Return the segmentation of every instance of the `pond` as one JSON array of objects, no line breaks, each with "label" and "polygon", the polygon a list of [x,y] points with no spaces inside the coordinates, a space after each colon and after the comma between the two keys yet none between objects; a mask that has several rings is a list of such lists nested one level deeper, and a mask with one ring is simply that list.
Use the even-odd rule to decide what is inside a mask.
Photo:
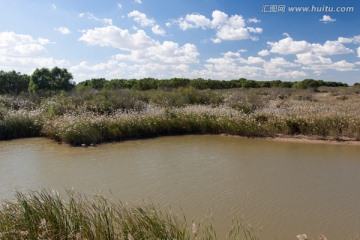
[{"label": "pond", "polygon": [[261,239],[295,239],[296,235],[303,233],[313,236],[324,234],[330,239],[348,239],[360,230],[360,146],[308,143],[281,142],[262,139],[250,139],[222,136],[204,135],[200,136],[184,136],[168,137],[104,144],[94,147],[83,148],[57,144],[50,140],[41,138],[24,139],[0,142],[0,199],[13,198],[15,190],[27,191],[45,188],[61,191],[72,188],[80,192],[90,194],[99,192],[111,199],[138,204],[145,202],[151,202],[162,207],[171,206],[176,212],[181,207],[188,220],[199,221],[209,210],[213,216],[219,239],[224,239],[225,234],[229,229],[233,218],[238,217],[258,228],[262,227]]}]

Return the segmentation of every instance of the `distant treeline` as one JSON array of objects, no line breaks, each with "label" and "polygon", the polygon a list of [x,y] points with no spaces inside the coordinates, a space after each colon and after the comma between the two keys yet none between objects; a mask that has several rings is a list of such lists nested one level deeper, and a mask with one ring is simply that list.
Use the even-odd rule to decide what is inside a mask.
[{"label": "distant treeline", "polygon": [[[152,78],[136,79],[117,79],[107,80],[104,78],[95,78],[81,82],[77,84],[74,83],[72,74],[68,72],[65,68],[54,67],[53,69],[43,68],[37,69],[30,75],[22,74],[15,71],[4,72],[0,70],[0,94],[27,92],[48,91],[57,91],[61,90],[68,91],[75,88],[78,89],[90,88],[98,90],[103,89],[133,89],[140,90],[163,89],[171,89],[192,87],[196,89],[220,89],[243,88],[270,88],[274,87],[281,88],[298,88],[303,89],[312,88],[316,88],[324,86],[333,87],[348,87],[348,84],[339,82],[330,82],[321,80],[305,79],[301,81],[293,82],[277,80],[267,81],[258,81],[241,78],[237,80],[216,80],[177,78],[165,79],[161,80]],[[355,85],[360,86],[357,82]]]},{"label": "distant treeline", "polygon": [[152,78],[146,78],[138,80],[134,79],[127,80],[125,79],[119,79],[107,80],[103,78],[96,78],[84,81],[77,84],[75,88],[80,89],[88,87],[99,90],[102,89],[135,89],[140,90],[163,89],[167,89],[192,87],[196,89],[220,89],[243,88],[270,88],[274,87],[283,88],[298,88],[302,89],[313,88],[317,88],[322,86],[335,87],[348,87],[348,84],[339,82],[329,82],[321,80],[307,79],[296,82],[291,82],[278,80],[268,81],[262,81],[250,80],[243,78],[236,80],[214,80],[196,79],[176,78],[160,80]]}]

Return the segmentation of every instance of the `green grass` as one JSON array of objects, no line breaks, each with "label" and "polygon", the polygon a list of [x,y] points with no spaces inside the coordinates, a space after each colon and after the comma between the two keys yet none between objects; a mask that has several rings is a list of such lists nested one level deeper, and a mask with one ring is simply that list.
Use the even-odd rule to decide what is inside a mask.
[{"label": "green grass", "polygon": [[[183,215],[177,215],[168,210],[161,210],[153,205],[141,206],[133,206],[119,202],[112,202],[99,195],[86,196],[75,193],[71,191],[67,191],[66,200],[62,199],[59,193],[43,190],[26,194],[19,192],[16,193],[15,200],[2,202],[0,208],[0,239],[96,239],[100,240],[105,239],[110,240],[119,239],[133,240],[131,239],[141,240],[166,239],[189,240],[194,239],[213,240],[217,239],[216,234],[211,220],[208,220],[201,224],[188,223]],[[229,231],[227,239],[234,239],[255,240],[259,239],[257,232],[249,225],[237,220]]]}]

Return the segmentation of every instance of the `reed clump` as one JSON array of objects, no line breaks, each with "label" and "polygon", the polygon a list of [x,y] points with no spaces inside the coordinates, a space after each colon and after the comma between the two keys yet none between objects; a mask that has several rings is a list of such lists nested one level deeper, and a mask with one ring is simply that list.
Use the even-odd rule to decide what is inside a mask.
[{"label": "reed clump", "polygon": [[[215,231],[211,221],[207,221],[203,224],[189,224],[184,216],[178,215],[171,212],[171,210],[163,210],[151,204],[144,206],[132,206],[126,203],[110,201],[100,195],[86,196],[71,191],[67,191],[66,200],[62,199],[58,193],[53,191],[42,190],[31,192],[27,194],[16,192],[15,200],[9,201],[3,201],[0,206],[0,239],[85,239],[130,240],[134,239],[139,240],[172,239],[183,240],[202,239],[213,240],[217,239]],[[251,226],[240,221],[235,221],[233,226],[229,232],[227,239],[236,239],[255,240],[259,239],[258,232],[254,230]]]}]

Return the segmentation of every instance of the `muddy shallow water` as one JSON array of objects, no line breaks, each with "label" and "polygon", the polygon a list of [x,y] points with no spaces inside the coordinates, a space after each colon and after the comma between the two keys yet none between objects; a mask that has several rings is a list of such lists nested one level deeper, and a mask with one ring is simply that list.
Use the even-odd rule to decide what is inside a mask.
[{"label": "muddy shallow water", "polygon": [[145,201],[150,201],[160,206],[170,206],[174,209],[182,208],[188,219],[197,221],[210,209],[221,240],[229,228],[234,217],[241,217],[256,227],[262,227],[261,239],[294,239],[297,234],[304,233],[313,236],[323,233],[330,239],[348,239],[360,230],[360,146],[299,143],[205,135],[203,136],[182,136],[157,138],[99,145],[98,147],[79,148],[56,144],[52,141],[43,138],[25,139],[0,142],[0,200],[13,197],[14,190],[22,190],[46,188],[62,191],[72,188],[78,191],[90,194],[98,191],[112,199],[141,204]]}]

